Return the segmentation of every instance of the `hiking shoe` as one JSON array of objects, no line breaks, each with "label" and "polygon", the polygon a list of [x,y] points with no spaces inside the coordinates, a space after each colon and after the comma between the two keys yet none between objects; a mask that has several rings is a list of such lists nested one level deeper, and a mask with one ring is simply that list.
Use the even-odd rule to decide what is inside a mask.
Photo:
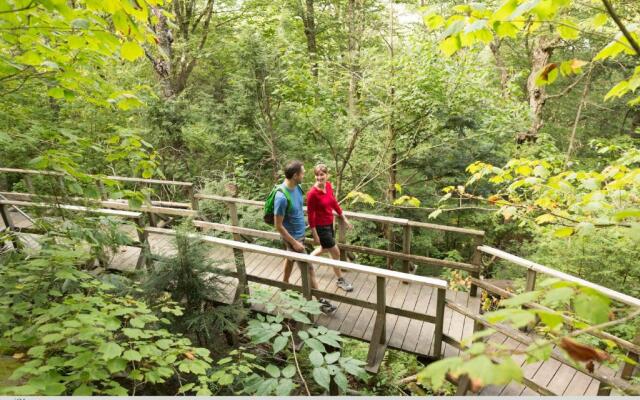
[{"label": "hiking shoe", "polygon": [[339,277],[336,283],[338,287],[343,290],[347,292],[349,292],[353,291],[353,285],[344,279],[344,277]]},{"label": "hiking shoe", "polygon": [[337,307],[329,302],[328,300],[324,299],[318,299],[318,302],[321,304],[320,309],[322,313],[329,315],[334,313],[337,309]]}]

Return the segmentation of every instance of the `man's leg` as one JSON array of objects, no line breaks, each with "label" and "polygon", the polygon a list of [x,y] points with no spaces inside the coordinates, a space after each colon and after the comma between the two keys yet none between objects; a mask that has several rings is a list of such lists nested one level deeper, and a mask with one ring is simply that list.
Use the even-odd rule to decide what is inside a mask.
[{"label": "man's leg", "polygon": [[284,262],[284,269],[283,280],[285,283],[289,283],[289,281],[293,266],[293,261],[289,259],[285,259]]}]

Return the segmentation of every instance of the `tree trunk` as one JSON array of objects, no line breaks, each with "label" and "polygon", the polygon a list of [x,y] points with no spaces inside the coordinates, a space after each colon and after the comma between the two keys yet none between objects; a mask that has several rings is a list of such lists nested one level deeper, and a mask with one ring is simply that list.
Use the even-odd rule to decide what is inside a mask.
[{"label": "tree trunk", "polygon": [[590,69],[588,73],[582,95],[580,99],[577,111],[572,130],[568,143],[568,146],[565,161],[565,166],[568,166],[571,158],[572,153],[574,149],[575,144],[574,146],[578,126],[581,116],[583,108],[585,105],[586,99],[588,94],[591,81],[591,77],[592,69]]},{"label": "tree trunk", "polygon": [[[152,55],[149,51],[145,51],[145,55],[150,61],[162,85],[163,90],[162,94],[164,98],[172,98],[179,95],[186,89],[188,80],[207,41],[213,12],[213,0],[208,0],[204,8],[200,11],[196,10],[197,0],[173,0],[173,12],[176,18],[175,23],[177,27],[174,34],[169,25],[167,18],[159,7],[152,7],[152,11],[158,22],[151,26],[156,35],[160,51],[158,55]],[[202,24],[201,29],[196,36],[197,28]],[[194,45],[189,45],[190,40],[196,41]],[[176,41],[180,43],[180,46],[175,46]]]},{"label": "tree trunk", "polygon": [[555,47],[559,40],[558,38],[554,38],[543,36],[536,40],[531,59],[531,72],[527,81],[527,91],[532,117],[532,124],[528,131],[518,135],[518,143],[522,143],[528,141],[535,142],[544,123],[542,119],[542,113],[546,98],[546,93],[545,86],[536,86],[536,80],[541,70],[547,65]]},{"label": "tree trunk", "polygon": [[311,68],[311,74],[316,80],[318,77],[318,52],[316,40],[316,28],[315,21],[314,0],[306,0],[306,12],[302,16],[304,27],[304,31],[307,41],[307,46]]},{"label": "tree trunk", "polygon": [[[395,78],[394,61],[394,15],[393,2],[389,1],[389,38],[388,42],[390,71],[389,69],[389,111],[387,144],[389,148],[389,153],[387,169],[388,173],[386,200],[388,204],[393,204],[397,195],[397,191],[396,187],[397,181],[397,132],[395,128],[395,117],[394,113],[395,91],[394,83]],[[393,233],[392,226],[388,224],[385,227],[385,237],[388,242],[387,250],[395,251],[395,239]],[[387,268],[393,268],[393,260],[387,257]]]},{"label": "tree trunk", "polygon": [[363,6],[361,0],[348,0],[347,7],[348,39],[348,51],[347,55],[349,74],[349,87],[347,103],[347,112],[350,129],[347,145],[342,162],[337,170],[336,179],[336,197],[339,198],[342,192],[344,176],[346,168],[353,153],[362,129],[360,128],[358,119],[359,115],[358,105],[360,98],[360,67],[359,63],[360,55],[360,40],[363,29],[364,19],[362,15],[363,11]]},{"label": "tree trunk", "polygon": [[496,66],[500,73],[500,80],[501,92],[503,97],[508,97],[508,82],[509,78],[507,69],[500,53],[500,49],[501,43],[500,39],[496,38],[488,45],[494,57],[496,64]]}]

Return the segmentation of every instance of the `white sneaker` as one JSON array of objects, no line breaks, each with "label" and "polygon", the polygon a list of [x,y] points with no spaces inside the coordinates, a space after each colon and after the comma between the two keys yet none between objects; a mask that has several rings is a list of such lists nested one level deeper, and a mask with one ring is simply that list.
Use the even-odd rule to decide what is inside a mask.
[{"label": "white sneaker", "polygon": [[339,288],[345,290],[343,291],[349,292],[353,291],[353,285],[344,279],[344,277],[341,277],[340,279],[339,277],[336,283]]}]

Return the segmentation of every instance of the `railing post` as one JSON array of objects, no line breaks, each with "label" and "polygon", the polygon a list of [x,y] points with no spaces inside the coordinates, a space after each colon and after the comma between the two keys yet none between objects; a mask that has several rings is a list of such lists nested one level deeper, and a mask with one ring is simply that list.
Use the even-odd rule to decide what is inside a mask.
[{"label": "railing post", "polygon": [[532,291],[535,289],[536,277],[537,275],[535,270],[528,269],[527,271],[526,284],[525,290],[528,291]]},{"label": "railing post", "polygon": [[[403,226],[403,253],[409,255],[411,252],[411,244],[412,230],[411,226],[407,222],[407,224]],[[402,268],[402,272],[409,273],[410,271],[410,262],[407,260],[403,260],[402,263],[403,267]],[[403,281],[403,283],[409,283],[404,281]]]},{"label": "railing post", "polygon": [[152,268],[152,261],[150,245],[148,239],[148,232],[146,231],[143,217],[141,216],[136,219],[136,228],[141,248],[140,254],[137,261],[136,265],[136,269],[140,269],[144,263],[148,268]]},{"label": "railing post", "polygon": [[[471,276],[477,279],[480,279],[480,275],[482,271],[482,254],[478,248],[478,247],[482,245],[483,237],[475,237],[473,241],[474,250],[471,259],[470,263],[478,268],[477,272],[472,272]],[[470,296],[477,297],[478,287],[472,282],[470,289]]]},{"label": "railing post", "polygon": [[438,288],[437,291],[436,317],[434,333],[434,352],[433,356],[436,358],[441,358],[442,354],[442,350],[444,319],[445,306],[446,294],[446,289],[442,289]]},{"label": "railing post", "polygon": [[2,218],[3,222],[10,237],[15,250],[20,250],[20,243],[17,238],[15,232],[15,227],[11,218],[9,214],[9,207],[5,204],[0,204],[0,214]]},{"label": "railing post", "polygon": [[97,185],[101,200],[105,201],[109,199],[108,198],[103,181],[102,180],[98,178],[96,182],[97,182]]},{"label": "railing post", "polygon": [[192,185],[188,187],[188,193],[191,204],[192,211],[193,210],[197,212],[198,210],[198,200],[195,196],[193,185]]},{"label": "railing post", "polygon": [[384,357],[384,355],[387,346],[386,341],[386,279],[383,277],[376,277],[376,284],[377,299],[376,306],[376,318],[368,352],[366,370],[376,374]]},{"label": "railing post", "polygon": [[[383,224],[385,235],[384,235],[388,241],[387,246],[387,250],[392,251],[394,251],[393,232],[393,225],[389,223],[385,223]],[[386,265],[387,269],[393,269],[394,261],[395,260],[391,257],[387,257]]]},{"label": "railing post", "polygon": [[[341,244],[345,244],[346,242],[346,225],[343,219],[339,217],[338,222],[338,241],[339,245]],[[340,260],[343,261],[347,261],[346,255],[346,251],[345,250],[341,248],[340,251]]]},{"label": "railing post", "polygon": [[[145,199],[149,206],[150,207],[152,206],[151,197],[151,186],[148,182],[145,185],[146,190]],[[152,227],[157,227],[157,216],[151,212],[148,212],[147,214],[149,218],[149,225]]]},{"label": "railing post", "polygon": [[[626,380],[630,380],[635,367],[635,365],[630,363],[625,363],[622,368],[621,374],[621,378]],[[637,353],[628,352],[627,357],[637,363],[640,357]],[[640,345],[640,333],[639,331],[633,341],[633,344]]]},{"label": "railing post", "polygon": [[298,261],[299,266],[300,268],[302,284],[302,293],[305,299],[310,300],[312,299],[311,285],[310,272],[310,266],[307,262]]},{"label": "railing post", "polygon": [[[234,298],[234,302],[237,302],[242,294],[249,294],[249,290],[246,272],[246,269],[243,250],[233,248],[236,270],[238,274],[238,288],[236,291]],[[239,221],[236,204],[232,202],[227,203],[232,226],[239,226]],[[237,233],[232,233],[233,240],[238,241],[242,241],[241,235]]]},{"label": "railing post", "polygon": [[27,189],[27,192],[32,194],[35,193],[35,192],[32,180],[30,175],[24,173],[23,178],[25,182],[25,185]]}]

